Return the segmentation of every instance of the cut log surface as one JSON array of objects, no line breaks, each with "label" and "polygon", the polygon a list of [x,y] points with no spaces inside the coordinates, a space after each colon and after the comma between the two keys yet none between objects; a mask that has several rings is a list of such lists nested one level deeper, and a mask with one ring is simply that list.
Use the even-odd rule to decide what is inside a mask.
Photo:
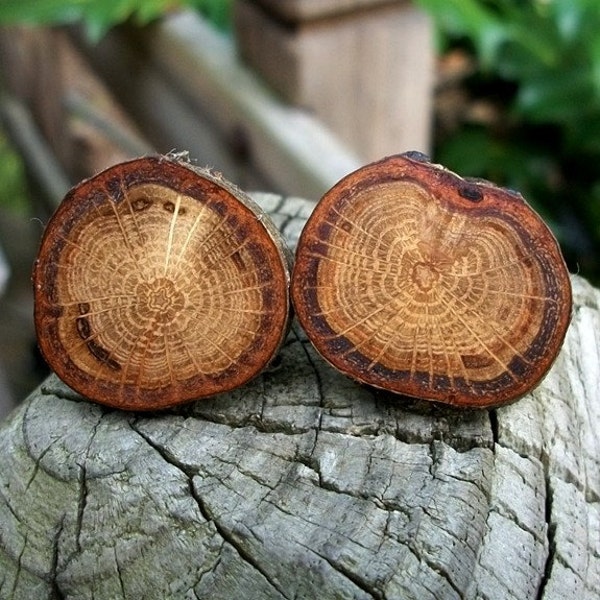
[{"label": "cut log surface", "polygon": [[[0,599],[88,598],[279,599],[591,599],[600,597],[600,292],[574,275],[574,314],[564,347],[549,374],[537,389],[515,404],[493,411],[458,411],[374,392],[338,374],[318,356],[298,326],[294,326],[282,351],[280,364],[238,390],[164,413],[134,413],[105,409],[80,397],[51,375],[0,427]],[[257,195],[293,246],[313,204],[299,199]]]}]

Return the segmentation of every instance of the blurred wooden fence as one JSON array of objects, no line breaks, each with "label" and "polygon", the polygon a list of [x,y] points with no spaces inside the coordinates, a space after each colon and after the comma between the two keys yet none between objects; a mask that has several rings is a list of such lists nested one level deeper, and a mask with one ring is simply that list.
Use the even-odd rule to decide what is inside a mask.
[{"label": "blurred wooden fence", "polygon": [[23,124],[27,119],[72,182],[124,157],[149,151],[187,150],[199,163],[213,166],[243,187],[295,194],[316,199],[332,184],[362,163],[408,149],[428,150],[433,62],[430,21],[405,0],[238,0],[235,5],[234,38],[218,32],[196,15],[186,12],[171,15],[156,25],[140,30],[129,27],[117,28],[96,45],[69,29],[0,29],[4,121],[12,137],[23,138]]}]

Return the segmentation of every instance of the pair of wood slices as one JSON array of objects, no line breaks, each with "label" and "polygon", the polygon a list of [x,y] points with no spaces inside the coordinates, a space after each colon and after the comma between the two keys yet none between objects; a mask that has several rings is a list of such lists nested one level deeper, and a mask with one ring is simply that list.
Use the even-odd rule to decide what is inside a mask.
[{"label": "pair of wood slices", "polygon": [[551,232],[520,195],[483,182],[468,181],[414,153],[386,158],[348,175],[323,196],[301,233],[290,283],[292,261],[282,237],[266,215],[246,194],[212,173],[170,157],[149,157],[118,164],[71,189],[46,228],[34,270],[35,323],[40,349],[51,367],[72,389],[97,402],[122,409],[153,410],[231,390],[254,378],[274,359],[289,329],[291,297],[298,319],[317,350],[330,364],[355,380],[396,393],[464,407],[493,407],[518,399],[536,385],[550,368],[563,342],[571,315],[571,281],[558,245]]}]

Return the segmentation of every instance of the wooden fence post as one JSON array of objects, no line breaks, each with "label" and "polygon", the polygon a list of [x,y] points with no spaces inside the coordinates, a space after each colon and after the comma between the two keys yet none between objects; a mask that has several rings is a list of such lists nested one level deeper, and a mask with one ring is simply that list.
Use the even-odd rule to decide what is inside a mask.
[{"label": "wooden fence post", "polygon": [[312,111],[344,142],[363,159],[371,160],[410,149],[427,152],[429,148],[434,58],[431,23],[425,14],[407,0],[282,0],[237,0],[235,6],[235,29],[240,55],[252,67],[287,101]]}]

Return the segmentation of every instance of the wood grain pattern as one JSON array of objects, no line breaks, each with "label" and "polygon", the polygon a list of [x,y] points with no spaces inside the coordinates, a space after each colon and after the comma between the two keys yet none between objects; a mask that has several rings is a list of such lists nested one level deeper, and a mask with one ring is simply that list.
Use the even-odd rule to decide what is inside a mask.
[{"label": "wood grain pattern", "polygon": [[548,228],[520,196],[485,183],[467,181],[440,167],[402,155],[369,165],[344,179],[323,197],[301,236],[292,283],[292,294],[298,317],[319,352],[338,369],[360,381],[396,392],[457,405],[491,406],[514,400],[527,392],[548,371],[562,343],[571,315],[571,294],[569,276],[557,244]]},{"label": "wood grain pattern", "polygon": [[244,195],[210,173],[194,171],[189,165],[162,158],[144,158],[117,165],[72,189],[45,231],[34,273],[36,327],[40,346],[49,364],[70,386],[96,401],[121,408],[152,409],[210,395],[239,386],[255,376],[273,358],[288,328],[288,266],[283,243],[262,213]]}]

